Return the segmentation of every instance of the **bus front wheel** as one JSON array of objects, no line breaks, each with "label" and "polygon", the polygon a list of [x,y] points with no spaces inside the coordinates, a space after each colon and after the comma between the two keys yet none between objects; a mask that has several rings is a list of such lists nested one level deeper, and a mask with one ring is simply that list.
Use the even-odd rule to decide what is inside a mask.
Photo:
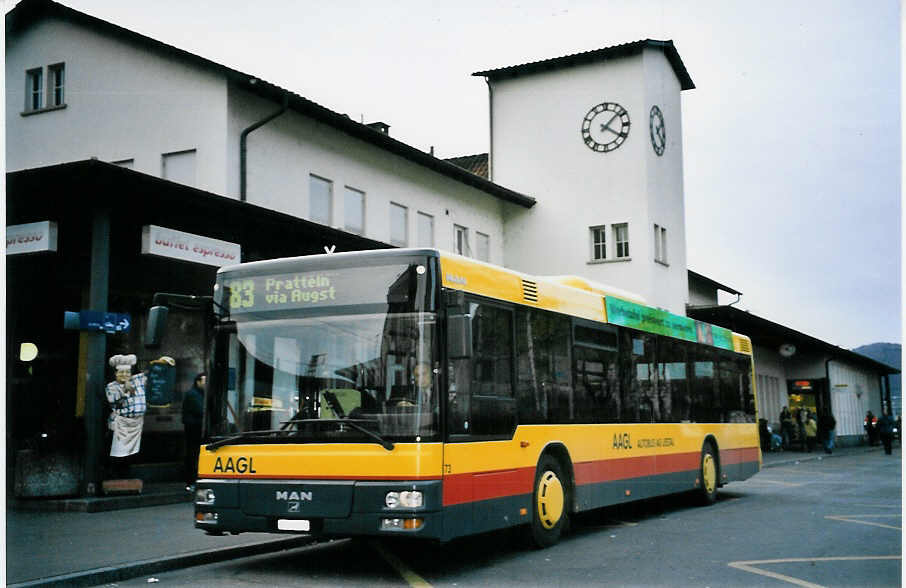
[{"label": "bus front wheel", "polygon": [[705,443],[701,454],[700,477],[701,482],[700,497],[702,504],[707,505],[713,504],[717,500],[718,478],[718,465],[713,445],[709,443]]},{"label": "bus front wheel", "polygon": [[538,547],[545,548],[555,544],[559,539],[566,523],[567,513],[567,484],[562,467],[558,461],[548,455],[542,458],[536,471],[533,498],[533,518],[531,527],[533,543]]}]

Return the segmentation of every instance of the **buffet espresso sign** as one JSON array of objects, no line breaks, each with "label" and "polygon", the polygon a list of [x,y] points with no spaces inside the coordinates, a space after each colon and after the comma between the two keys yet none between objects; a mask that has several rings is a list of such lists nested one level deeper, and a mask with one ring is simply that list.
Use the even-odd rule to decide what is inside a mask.
[{"label": "buffet espresso sign", "polygon": [[241,245],[153,225],[145,225],[142,232],[142,253],[220,267],[241,262]]}]

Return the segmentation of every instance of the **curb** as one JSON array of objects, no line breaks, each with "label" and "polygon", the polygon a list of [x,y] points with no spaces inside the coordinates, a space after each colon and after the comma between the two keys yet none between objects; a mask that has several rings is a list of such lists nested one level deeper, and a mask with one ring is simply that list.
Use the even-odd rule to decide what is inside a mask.
[{"label": "curb", "polygon": [[307,535],[274,540],[270,540],[256,543],[219,549],[193,552],[178,555],[116,565],[60,575],[17,583],[7,584],[11,588],[66,586],[93,586],[126,580],[142,576],[202,565],[221,562],[233,559],[283,551],[304,546],[315,542],[315,538]]},{"label": "curb", "polygon": [[870,453],[882,449],[877,447],[868,447],[860,451],[848,451],[828,454],[824,453],[812,455],[806,454],[792,458],[779,461],[774,461],[770,463],[762,463],[761,469],[789,465],[794,465],[802,462],[813,461],[821,461],[819,460],[855,455],[863,453]]}]

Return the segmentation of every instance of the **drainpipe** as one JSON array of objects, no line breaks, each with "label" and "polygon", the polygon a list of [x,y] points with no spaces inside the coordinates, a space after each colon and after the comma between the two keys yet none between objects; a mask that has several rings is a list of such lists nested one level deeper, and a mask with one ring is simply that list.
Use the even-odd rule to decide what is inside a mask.
[{"label": "drainpipe", "polygon": [[264,125],[283,114],[288,108],[288,93],[284,91],[282,104],[280,109],[263,119],[253,124],[242,131],[240,137],[240,202],[247,202],[247,138],[249,134]]},{"label": "drainpipe", "polygon": [[827,386],[827,394],[829,409],[830,414],[833,414],[832,388],[831,382],[829,374],[829,363],[834,360],[832,358],[828,358],[825,363],[826,378]]},{"label": "drainpipe", "polygon": [[486,77],[485,80],[488,87],[489,113],[489,143],[488,166],[488,179],[494,182],[493,167],[494,139],[493,125],[494,123],[493,115],[494,111],[493,96],[493,87],[489,78]]}]

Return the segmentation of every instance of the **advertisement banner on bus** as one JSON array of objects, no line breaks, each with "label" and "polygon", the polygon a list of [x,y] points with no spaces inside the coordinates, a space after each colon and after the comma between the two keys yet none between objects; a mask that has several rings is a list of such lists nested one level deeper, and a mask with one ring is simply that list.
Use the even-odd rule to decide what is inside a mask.
[{"label": "advertisement banner on bus", "polygon": [[608,322],[618,325],[694,342],[702,343],[730,350],[734,350],[732,335],[730,330],[705,323],[670,313],[664,310],[640,305],[617,298],[607,296],[605,299]]}]

